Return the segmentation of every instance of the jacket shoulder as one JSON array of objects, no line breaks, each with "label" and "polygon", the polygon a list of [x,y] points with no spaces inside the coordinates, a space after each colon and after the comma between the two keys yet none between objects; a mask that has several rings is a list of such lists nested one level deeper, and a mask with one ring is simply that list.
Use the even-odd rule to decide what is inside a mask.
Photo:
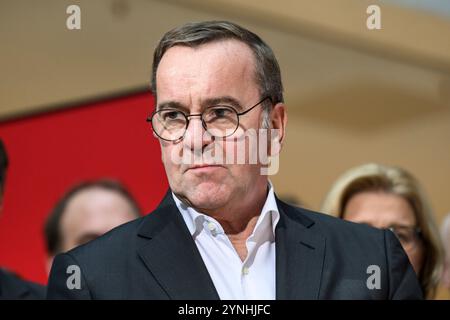
[{"label": "jacket shoulder", "polygon": [[99,257],[104,257],[112,254],[116,255],[124,251],[128,251],[135,241],[136,235],[140,226],[146,217],[141,217],[129,222],[128,222],[113,229],[99,237],[85,244],[79,246],[67,252],[66,254],[73,257],[74,259],[79,260],[93,259],[95,261],[99,260]]},{"label": "jacket shoulder", "polygon": [[290,207],[289,214],[298,218],[302,216],[307,219],[314,228],[323,232],[328,236],[351,235],[363,235],[366,237],[375,237],[377,238],[384,233],[383,230],[375,228],[366,224],[356,223],[348,221],[323,213],[299,207],[295,207],[287,204],[282,205]]},{"label": "jacket shoulder", "polygon": [[351,252],[351,250],[355,250],[359,252],[365,252],[370,251],[384,256],[386,253],[385,243],[386,231],[375,228],[366,224],[354,223],[322,213],[310,210],[305,208],[295,207],[284,203],[280,203],[283,210],[291,220],[296,220],[306,226],[317,234],[319,234],[326,239],[327,247],[336,249],[339,252],[343,253],[342,249],[345,248],[344,252]]}]

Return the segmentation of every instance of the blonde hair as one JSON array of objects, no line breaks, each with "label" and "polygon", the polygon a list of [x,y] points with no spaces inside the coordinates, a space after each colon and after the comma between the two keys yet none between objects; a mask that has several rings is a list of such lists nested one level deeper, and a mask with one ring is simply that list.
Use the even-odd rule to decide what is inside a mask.
[{"label": "blonde hair", "polygon": [[400,196],[407,200],[413,209],[416,217],[418,228],[420,228],[424,247],[424,251],[425,257],[422,268],[418,276],[420,284],[426,298],[430,299],[434,298],[441,275],[443,263],[443,249],[438,229],[433,214],[431,207],[418,181],[409,173],[401,168],[372,163],[368,163],[351,169],[338,178],[327,195],[322,205],[321,211],[330,215],[337,217],[342,218],[347,204],[350,198],[357,193],[365,191],[382,191]]}]

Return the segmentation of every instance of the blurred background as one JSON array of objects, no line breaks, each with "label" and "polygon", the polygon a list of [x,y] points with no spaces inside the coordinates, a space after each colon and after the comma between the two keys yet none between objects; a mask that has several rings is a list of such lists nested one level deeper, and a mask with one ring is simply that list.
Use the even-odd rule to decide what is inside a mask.
[{"label": "blurred background", "polygon": [[[166,191],[167,183],[161,163],[158,144],[145,120],[154,106],[149,86],[153,48],[165,31],[189,21],[224,19],[234,21],[258,34],[273,48],[281,66],[289,117],[287,140],[282,153],[279,173],[271,178],[279,195],[316,211],[334,180],[344,171],[359,164],[370,162],[401,166],[414,174],[423,185],[432,203],[438,223],[450,209],[450,0],[371,0],[245,0],[184,0],[113,0],[83,1],[48,0],[42,1],[0,0],[0,136],[9,152],[10,164],[6,184],[3,214],[0,219],[0,265],[8,267],[27,279],[45,283],[45,250],[42,237],[43,221],[56,201],[66,189],[80,180],[108,176],[125,182],[146,213],[154,208]],[[381,30],[367,30],[367,8],[371,3],[381,7]],[[66,8],[74,3],[81,8],[81,30],[68,30]]]}]

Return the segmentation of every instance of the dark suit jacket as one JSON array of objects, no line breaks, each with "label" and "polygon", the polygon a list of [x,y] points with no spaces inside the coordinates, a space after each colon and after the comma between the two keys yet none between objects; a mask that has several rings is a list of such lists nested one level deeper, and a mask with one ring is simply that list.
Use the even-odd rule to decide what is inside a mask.
[{"label": "dark suit jacket", "polygon": [[[169,191],[159,207],[147,216],[123,225],[95,240],[55,258],[50,275],[47,297],[51,299],[220,299],[194,241]],[[276,199],[281,216],[276,229],[276,299],[422,299],[422,294],[414,272],[399,242],[391,232],[351,223],[325,215],[294,207]],[[68,277],[74,275],[66,272],[69,265],[77,265],[81,272],[81,289],[68,289],[66,284]],[[379,288],[368,289],[367,282],[369,276],[367,269],[371,264],[379,267]]]},{"label": "dark suit jacket", "polygon": [[0,269],[0,300],[38,300],[45,299],[46,293],[45,287],[28,281],[23,280],[12,274],[6,271]]}]

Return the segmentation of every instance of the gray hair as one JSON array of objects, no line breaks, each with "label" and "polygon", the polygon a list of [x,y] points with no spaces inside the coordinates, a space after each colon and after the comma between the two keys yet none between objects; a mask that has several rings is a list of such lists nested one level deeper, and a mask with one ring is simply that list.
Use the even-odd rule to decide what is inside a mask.
[{"label": "gray hair", "polygon": [[178,45],[192,47],[196,47],[211,42],[229,39],[234,39],[247,44],[253,53],[255,58],[255,73],[256,81],[259,87],[259,92],[262,98],[266,96],[270,97],[270,101],[266,100],[263,106],[264,110],[263,127],[270,128],[270,120],[269,115],[271,110],[271,106],[279,102],[284,102],[280,68],[278,63],[272,50],[259,36],[248,30],[234,23],[226,21],[207,21],[203,22],[188,23],[167,32],[159,42],[154,52],[152,74],[151,88],[156,98],[156,75],[158,66],[165,52],[170,48]]}]

